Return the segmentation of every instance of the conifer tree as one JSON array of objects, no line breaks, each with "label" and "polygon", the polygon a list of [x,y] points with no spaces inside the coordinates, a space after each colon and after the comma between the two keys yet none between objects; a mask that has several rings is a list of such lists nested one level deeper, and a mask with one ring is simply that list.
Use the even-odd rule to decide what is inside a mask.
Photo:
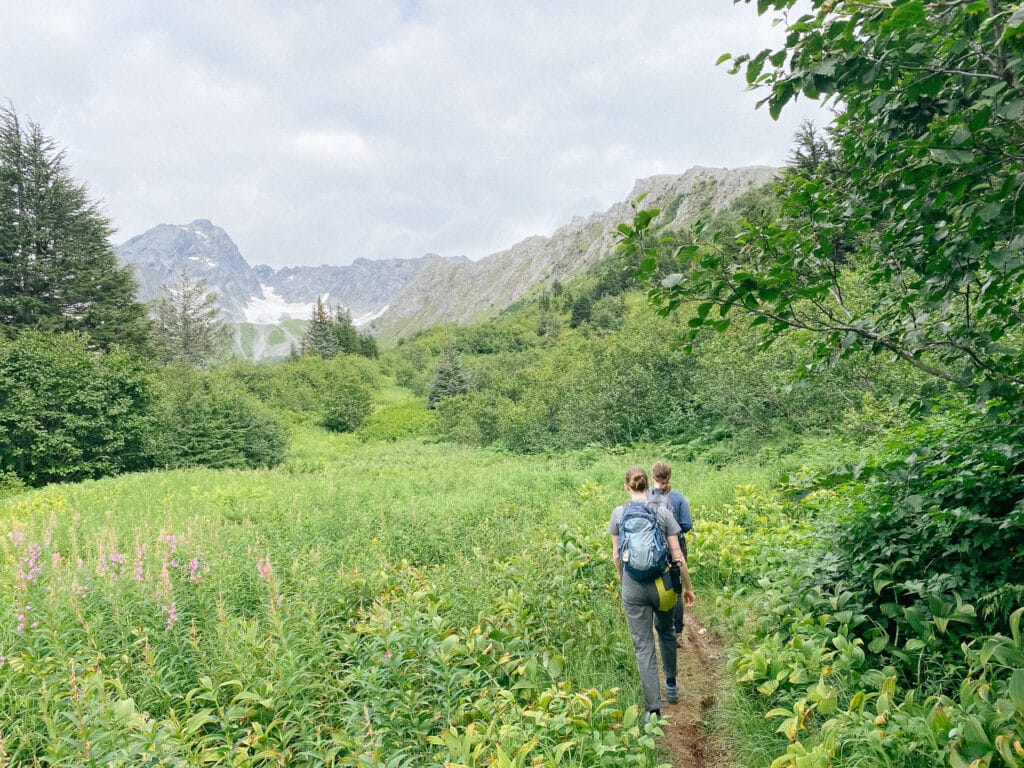
[{"label": "conifer tree", "polygon": [[318,296],[312,311],[310,321],[306,331],[301,340],[300,347],[303,355],[315,354],[324,359],[330,359],[337,354],[337,342],[330,314],[322,299]]},{"label": "conifer tree", "polygon": [[571,309],[571,315],[569,324],[571,328],[577,328],[583,323],[590,319],[593,306],[592,298],[584,291],[573,303]]},{"label": "conifer tree", "polygon": [[376,357],[378,353],[377,343],[372,337],[358,332],[353,323],[350,312],[343,306],[336,307],[333,318],[327,306],[318,296],[306,333],[302,337],[300,350],[302,355],[315,354],[326,360],[334,357],[339,354],[356,354],[368,357]]},{"label": "conifer tree", "polygon": [[166,362],[180,361],[199,366],[207,364],[219,357],[225,350],[231,333],[222,320],[219,309],[216,305],[217,296],[209,290],[204,279],[194,280],[183,265],[173,285],[161,287],[161,297],[153,303],[153,313],[156,326],[156,345],[159,356]]},{"label": "conifer tree", "polygon": [[349,353],[354,354],[359,352],[359,335],[353,324],[350,312],[344,306],[339,304],[336,308],[332,331],[338,353]]},{"label": "conifer tree", "polygon": [[0,108],[0,324],[10,336],[25,328],[54,332],[85,331],[96,345],[105,349],[115,342],[140,349],[147,346],[151,330],[144,305],[136,300],[136,284],[130,268],[120,266],[108,240],[113,230],[96,203],[90,201],[85,186],[75,181],[67,170],[64,152],[33,123],[22,124],[12,107]]},{"label": "conifer tree", "polygon": [[446,345],[439,360],[427,398],[427,405],[428,409],[434,409],[442,399],[469,392],[469,377],[458,355],[450,345]]}]

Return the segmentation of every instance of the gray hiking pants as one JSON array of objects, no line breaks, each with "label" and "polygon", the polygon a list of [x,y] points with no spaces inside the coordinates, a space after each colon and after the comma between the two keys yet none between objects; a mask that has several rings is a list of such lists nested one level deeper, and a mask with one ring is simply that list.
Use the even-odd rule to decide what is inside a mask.
[{"label": "gray hiking pants", "polygon": [[637,660],[646,711],[660,710],[662,706],[661,690],[654,641],[654,628],[657,629],[663,667],[666,678],[675,678],[677,673],[677,641],[673,626],[673,610],[658,611],[659,597],[655,584],[636,582],[625,572],[622,579],[622,602]]}]

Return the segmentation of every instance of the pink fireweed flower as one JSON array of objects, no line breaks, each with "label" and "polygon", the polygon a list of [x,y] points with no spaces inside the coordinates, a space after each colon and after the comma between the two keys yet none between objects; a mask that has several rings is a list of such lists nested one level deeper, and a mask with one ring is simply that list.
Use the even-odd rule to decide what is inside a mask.
[{"label": "pink fireweed flower", "polygon": [[42,566],[39,562],[42,550],[40,546],[35,543],[30,543],[28,549],[28,555],[20,560],[19,577],[22,582],[27,583],[32,581],[42,572]]},{"label": "pink fireweed flower", "polygon": [[261,578],[265,580],[269,580],[273,574],[273,570],[269,556],[265,558],[259,558],[257,564],[257,569]]},{"label": "pink fireweed flower", "polygon": [[172,601],[169,605],[161,607],[167,614],[166,630],[170,630],[178,619],[176,608],[176,602]]},{"label": "pink fireweed flower", "polygon": [[281,605],[283,601],[283,595],[277,591],[277,586],[270,558],[268,553],[267,558],[259,558],[257,564],[257,569],[261,578],[267,581],[270,592],[270,610],[275,612]]},{"label": "pink fireweed flower", "polygon": [[110,572],[110,567],[107,561],[107,556],[102,554],[98,557],[97,571],[103,575],[108,575]]},{"label": "pink fireweed flower", "polygon": [[200,581],[202,577],[202,573],[200,569],[200,564],[198,558],[194,558],[190,561],[189,568],[189,578],[193,583]]},{"label": "pink fireweed flower", "polygon": [[[28,615],[32,608],[31,604],[26,604],[22,612],[17,617],[18,621],[17,632],[23,632],[25,628],[28,619]],[[32,625],[37,627],[37,622]]]},{"label": "pink fireweed flower", "polygon": [[18,529],[14,529],[8,535],[10,540],[14,546],[19,547],[21,546],[24,540],[24,533]]},{"label": "pink fireweed flower", "polygon": [[384,658],[387,659],[391,659],[392,657],[392,653],[389,651],[388,651],[384,654]]},{"label": "pink fireweed flower", "polygon": [[140,545],[136,547],[136,558],[134,563],[133,572],[134,579],[138,582],[142,582],[144,579],[144,565],[145,547]]},{"label": "pink fireweed flower", "polygon": [[124,554],[115,549],[111,549],[107,559],[112,567],[116,566],[117,575],[123,575],[125,571],[125,558]]}]

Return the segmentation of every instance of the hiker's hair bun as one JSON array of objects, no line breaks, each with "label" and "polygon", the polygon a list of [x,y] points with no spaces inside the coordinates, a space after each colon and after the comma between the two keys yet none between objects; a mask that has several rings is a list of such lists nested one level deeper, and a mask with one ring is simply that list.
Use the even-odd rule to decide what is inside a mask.
[{"label": "hiker's hair bun", "polygon": [[632,491],[639,492],[647,491],[649,485],[648,477],[645,469],[640,466],[635,466],[626,471],[625,479],[626,484]]}]

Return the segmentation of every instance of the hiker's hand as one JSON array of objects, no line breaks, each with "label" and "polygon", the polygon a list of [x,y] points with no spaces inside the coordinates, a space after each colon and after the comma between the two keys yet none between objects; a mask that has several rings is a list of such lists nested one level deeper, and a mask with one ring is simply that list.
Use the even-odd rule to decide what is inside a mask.
[{"label": "hiker's hand", "polygon": [[691,608],[695,605],[696,601],[695,595],[692,589],[686,589],[683,593],[684,604],[687,608]]}]

